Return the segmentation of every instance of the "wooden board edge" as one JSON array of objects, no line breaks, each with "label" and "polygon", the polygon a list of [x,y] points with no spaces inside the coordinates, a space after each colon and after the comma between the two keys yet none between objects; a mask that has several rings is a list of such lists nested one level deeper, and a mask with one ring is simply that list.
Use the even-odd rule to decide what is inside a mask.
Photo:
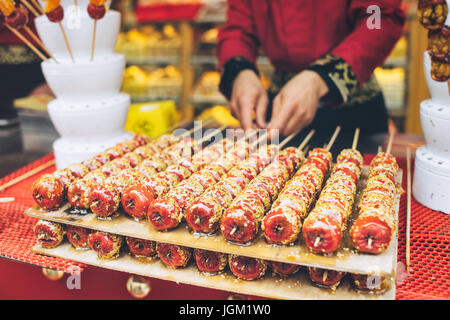
[{"label": "wooden board edge", "polygon": [[302,281],[298,287],[303,293],[289,294],[293,292],[295,288],[293,278],[289,281],[279,280],[275,280],[273,275],[254,281],[247,281],[235,279],[233,275],[202,276],[193,265],[183,269],[170,269],[166,267],[158,260],[154,261],[150,269],[150,265],[144,270],[145,263],[136,260],[125,254],[114,260],[103,260],[97,259],[95,252],[89,250],[75,253],[73,248],[67,243],[53,249],[45,249],[37,245],[32,248],[33,252],[74,261],[88,265],[99,267],[116,271],[139,275],[169,281],[213,289],[273,299],[288,300],[395,300],[395,282],[391,280],[389,289],[382,294],[367,294],[359,293],[352,289],[348,282],[340,285],[334,293],[315,287],[308,281]]}]

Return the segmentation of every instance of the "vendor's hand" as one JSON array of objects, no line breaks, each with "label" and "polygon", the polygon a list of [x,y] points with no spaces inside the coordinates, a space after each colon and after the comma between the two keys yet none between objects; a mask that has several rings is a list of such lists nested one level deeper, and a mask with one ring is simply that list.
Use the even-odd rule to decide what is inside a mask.
[{"label": "vendor's hand", "polygon": [[230,106],[232,114],[239,119],[245,131],[256,127],[252,116],[253,110],[256,110],[257,122],[260,128],[265,128],[266,125],[265,120],[268,102],[268,95],[259,78],[252,70],[242,70],[235,79],[233,85],[232,96],[230,102]]},{"label": "vendor's hand", "polygon": [[311,123],[314,118],[321,98],[328,93],[328,87],[324,80],[314,71],[305,70],[290,80],[282,89],[273,101],[273,105],[272,118],[267,129],[279,129],[282,135],[286,136],[299,131]]}]

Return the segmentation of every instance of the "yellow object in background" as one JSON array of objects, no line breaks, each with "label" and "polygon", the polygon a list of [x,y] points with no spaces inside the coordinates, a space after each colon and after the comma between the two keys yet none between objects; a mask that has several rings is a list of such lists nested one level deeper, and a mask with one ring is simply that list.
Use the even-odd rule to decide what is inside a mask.
[{"label": "yellow object in background", "polygon": [[178,115],[174,101],[163,101],[159,102],[140,103],[131,105],[128,115],[128,117],[125,129],[136,134],[141,133],[151,136],[156,136],[166,131],[178,121]]},{"label": "yellow object in background", "polygon": [[216,123],[221,125],[225,125],[229,127],[240,127],[240,123],[237,119],[232,116],[230,111],[228,107],[222,106],[217,105],[212,107],[205,110],[198,116],[196,120],[203,121],[213,119]]}]

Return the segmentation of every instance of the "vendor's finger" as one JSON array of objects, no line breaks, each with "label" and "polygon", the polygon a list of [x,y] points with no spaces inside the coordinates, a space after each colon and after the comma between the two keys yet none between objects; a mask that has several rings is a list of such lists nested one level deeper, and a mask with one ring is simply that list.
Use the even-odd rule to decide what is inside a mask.
[{"label": "vendor's finger", "polygon": [[266,118],[268,103],[268,98],[266,94],[262,94],[259,98],[258,102],[256,106],[256,119],[257,123],[260,128],[266,128],[267,126]]},{"label": "vendor's finger", "polygon": [[243,127],[245,131],[250,129],[254,127],[253,126],[252,112],[255,107],[256,100],[256,96],[252,96],[246,95],[239,100],[240,120]]},{"label": "vendor's finger", "polygon": [[292,113],[292,108],[285,104],[281,104],[284,102],[282,100],[277,108],[273,113],[272,118],[268,126],[268,129],[276,129],[283,130],[287,124]]},{"label": "vendor's finger", "polygon": [[291,117],[291,118],[284,129],[283,128],[282,134],[286,136],[291,134],[295,132],[298,132],[308,125],[306,119],[302,119],[301,117]]}]

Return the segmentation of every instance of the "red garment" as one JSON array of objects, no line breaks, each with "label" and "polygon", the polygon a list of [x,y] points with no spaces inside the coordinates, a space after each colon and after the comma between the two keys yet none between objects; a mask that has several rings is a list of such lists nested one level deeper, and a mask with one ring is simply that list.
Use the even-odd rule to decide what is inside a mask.
[{"label": "red garment", "polygon": [[[400,8],[401,0],[276,0],[228,0],[227,24],[220,30],[218,44],[218,55],[220,68],[228,60],[235,56],[242,56],[254,62],[257,55],[258,46],[261,45],[273,65],[279,70],[294,73],[299,72],[317,60],[328,54],[333,54],[345,60],[352,68],[360,84],[368,80],[375,68],[383,63],[402,33],[405,16]],[[381,29],[370,30],[367,26],[367,20],[370,14],[365,13],[369,5],[377,5],[381,10]]]},{"label": "red garment", "polygon": [[0,45],[3,45],[8,44],[6,45],[15,44],[23,44],[23,42],[15,35],[11,32],[5,28],[1,29],[0,30]]}]

